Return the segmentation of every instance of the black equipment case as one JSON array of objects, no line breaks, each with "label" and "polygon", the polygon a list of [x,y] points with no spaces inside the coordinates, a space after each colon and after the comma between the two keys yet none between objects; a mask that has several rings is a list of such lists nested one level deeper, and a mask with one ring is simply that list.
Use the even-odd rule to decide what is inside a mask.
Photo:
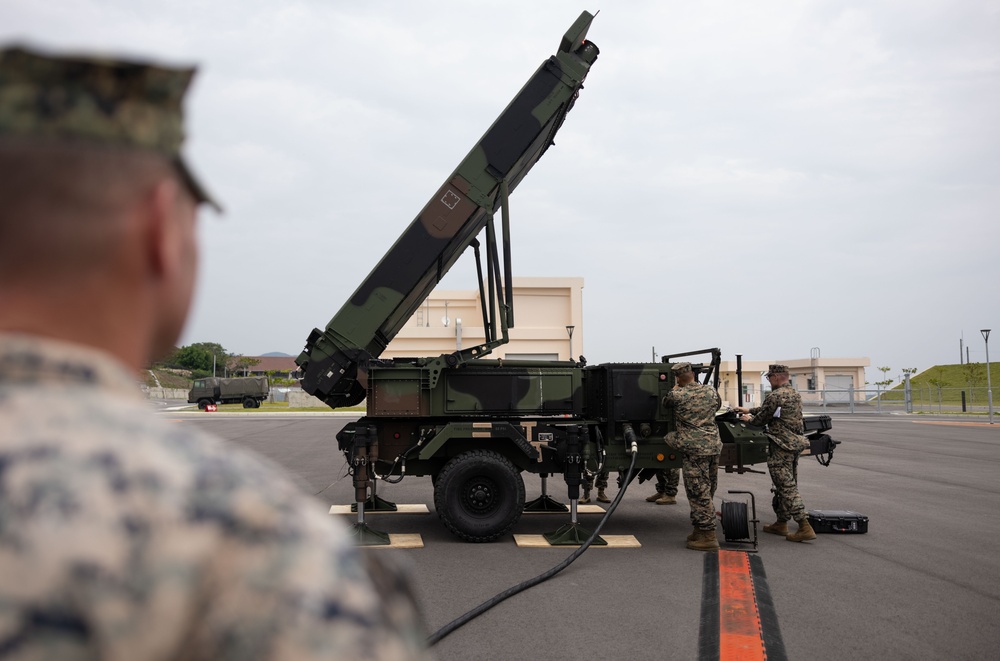
[{"label": "black equipment case", "polygon": [[868,517],[852,511],[809,510],[807,513],[810,524],[816,533],[862,534],[868,532]]}]

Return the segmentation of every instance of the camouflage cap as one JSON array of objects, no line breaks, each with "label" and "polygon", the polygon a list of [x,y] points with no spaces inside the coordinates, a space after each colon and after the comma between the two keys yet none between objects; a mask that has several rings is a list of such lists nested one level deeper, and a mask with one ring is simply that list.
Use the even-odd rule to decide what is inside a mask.
[{"label": "camouflage cap", "polygon": [[106,59],[84,56],[54,56],[16,46],[0,48],[0,136],[16,136],[60,140],[86,141],[98,144],[153,150],[171,161],[196,199],[222,210],[195,178],[181,157],[180,150],[184,138],[181,102],[195,71],[191,68],[176,69],[140,62]]},{"label": "camouflage cap", "polygon": [[671,369],[675,375],[678,375],[690,372],[692,371],[692,365],[688,362],[680,362],[672,365]]},{"label": "camouflage cap", "polygon": [[773,374],[782,373],[788,373],[788,369],[787,366],[779,364],[771,364],[766,375],[769,376]]}]

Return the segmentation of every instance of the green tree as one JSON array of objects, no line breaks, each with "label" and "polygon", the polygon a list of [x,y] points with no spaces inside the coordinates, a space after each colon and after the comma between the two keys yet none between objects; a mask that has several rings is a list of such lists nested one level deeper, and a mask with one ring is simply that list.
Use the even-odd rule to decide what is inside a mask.
[{"label": "green tree", "polygon": [[876,368],[883,373],[883,380],[875,382],[875,385],[879,387],[879,391],[882,387],[887,388],[892,382],[893,384],[893,379],[887,377],[887,373],[893,369],[889,366],[881,366]]},{"label": "green tree", "polygon": [[228,356],[224,348],[218,343],[203,342],[184,346],[177,350],[171,359],[171,363],[182,368],[212,373],[213,367],[217,370],[222,369],[226,364]]}]

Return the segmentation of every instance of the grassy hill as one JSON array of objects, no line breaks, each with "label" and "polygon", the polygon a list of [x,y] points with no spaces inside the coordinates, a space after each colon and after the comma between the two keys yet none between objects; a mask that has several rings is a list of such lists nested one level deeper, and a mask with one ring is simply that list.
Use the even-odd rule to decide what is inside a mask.
[{"label": "grassy hill", "polygon": [[[923,371],[911,378],[911,386],[914,400],[919,400],[945,404],[961,404],[962,393],[964,390],[967,403],[985,405],[987,401],[987,380],[985,363],[938,365]],[[892,384],[890,390],[882,394],[883,401],[903,401],[904,383]],[[991,362],[990,376],[994,389],[1000,388],[1000,365]],[[998,403],[997,393],[994,393],[994,403]]]},{"label": "grassy hill", "polygon": [[145,384],[150,387],[158,387],[188,390],[191,388],[192,379],[190,370],[154,368],[145,372]]}]

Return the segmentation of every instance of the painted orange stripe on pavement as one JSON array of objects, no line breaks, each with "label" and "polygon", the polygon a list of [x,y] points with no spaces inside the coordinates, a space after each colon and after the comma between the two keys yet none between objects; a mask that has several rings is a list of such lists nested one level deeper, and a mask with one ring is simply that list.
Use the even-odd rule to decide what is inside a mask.
[{"label": "painted orange stripe on pavement", "polygon": [[721,661],[762,661],[767,659],[748,556],[745,552],[721,550],[718,554],[719,572],[720,617],[719,624],[719,657]]},{"label": "painted orange stripe on pavement", "polygon": [[977,422],[955,421],[912,421],[916,424],[953,426],[986,427],[994,427],[1000,429],[1000,425],[992,425],[987,422]]}]

